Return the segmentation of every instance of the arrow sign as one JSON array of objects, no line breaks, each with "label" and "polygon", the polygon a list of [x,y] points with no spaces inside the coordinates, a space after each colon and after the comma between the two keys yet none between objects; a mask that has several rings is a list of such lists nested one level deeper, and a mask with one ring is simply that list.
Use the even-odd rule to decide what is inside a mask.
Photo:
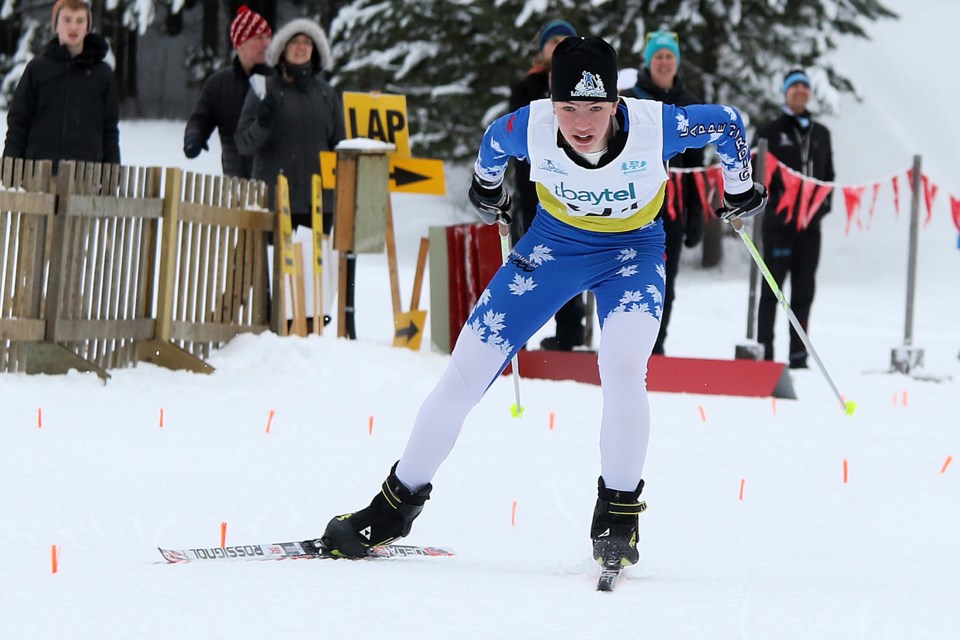
[{"label": "arrow sign", "polygon": [[412,310],[408,312],[395,313],[394,317],[395,333],[393,344],[394,347],[406,347],[417,352],[421,345],[427,312],[426,310]]},{"label": "arrow sign", "polygon": [[[396,154],[389,154],[389,191],[395,193],[415,193],[437,195],[443,195],[445,191],[445,180],[443,164],[442,160],[407,157]],[[331,189],[335,187],[336,164],[336,152],[328,151],[321,151],[320,156],[321,172],[324,188]]]}]

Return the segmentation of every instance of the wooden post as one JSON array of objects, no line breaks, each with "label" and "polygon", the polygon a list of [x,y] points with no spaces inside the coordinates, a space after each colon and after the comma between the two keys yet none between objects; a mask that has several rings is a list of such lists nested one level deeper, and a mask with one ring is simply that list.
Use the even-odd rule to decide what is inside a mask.
[{"label": "wooden post", "polygon": [[171,167],[166,169],[163,210],[163,222],[160,252],[159,277],[157,300],[157,321],[155,339],[165,343],[170,341],[171,327],[174,315],[173,298],[176,269],[177,244],[179,227],[179,207],[181,198],[182,170],[176,167]]}]

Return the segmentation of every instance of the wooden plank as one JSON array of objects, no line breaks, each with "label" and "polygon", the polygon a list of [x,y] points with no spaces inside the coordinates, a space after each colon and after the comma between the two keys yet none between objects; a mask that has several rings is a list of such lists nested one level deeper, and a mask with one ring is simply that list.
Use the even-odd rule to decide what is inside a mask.
[{"label": "wooden plank", "polygon": [[176,272],[176,253],[179,209],[182,172],[178,167],[167,168],[164,191],[164,211],[159,268],[156,318],[157,322],[156,338],[162,342],[169,342],[173,318],[173,300]]},{"label": "wooden plank", "polygon": [[23,341],[43,341],[45,330],[45,321],[41,319],[11,318],[0,318],[0,340]]},{"label": "wooden plank", "polygon": [[0,210],[5,211],[14,211],[23,213],[40,214],[45,214],[53,211],[57,202],[54,195],[47,193],[35,193],[19,191],[2,191],[0,194]]},{"label": "wooden plank", "polygon": [[[15,290],[11,285],[14,280],[14,276],[17,232],[16,231],[17,221],[20,216],[17,212],[2,212],[0,219],[0,240],[7,236],[7,243],[2,266],[4,267],[4,282],[7,283],[0,299],[0,317],[6,317],[8,313],[12,313]],[[12,170],[12,163],[6,163],[5,167],[9,165]]]},{"label": "wooden plank", "polygon": [[66,342],[90,340],[95,341],[110,341],[121,337],[132,339],[148,339],[152,337],[155,330],[155,320],[148,318],[138,318],[134,319],[64,319],[57,321],[57,333],[60,342]]},{"label": "wooden plank", "polygon": [[398,315],[403,312],[402,307],[400,290],[394,229],[393,225],[392,206],[388,196],[386,211],[386,219],[385,223],[386,227],[385,238],[389,280],[390,284],[393,313],[396,321]]},{"label": "wooden plank", "polygon": [[246,209],[234,209],[206,204],[189,202],[182,204],[182,218],[185,222],[214,225],[226,225],[261,231],[273,231],[274,216],[271,212]]},{"label": "wooden plank", "polygon": [[[71,214],[80,217],[143,218],[152,218],[161,219],[163,211],[163,198],[149,198],[135,199],[131,197],[126,197],[91,195],[76,195],[71,198]],[[38,203],[42,202],[44,198],[35,198]],[[33,194],[41,196],[46,194]]]}]

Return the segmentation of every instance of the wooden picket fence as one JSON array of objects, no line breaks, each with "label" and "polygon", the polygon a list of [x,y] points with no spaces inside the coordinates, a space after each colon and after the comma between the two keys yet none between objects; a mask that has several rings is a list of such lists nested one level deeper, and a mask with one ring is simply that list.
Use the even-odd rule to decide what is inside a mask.
[{"label": "wooden picket fence", "polygon": [[277,217],[266,209],[267,186],[262,182],[185,173],[176,168],[162,169],[88,163],[62,162],[54,179],[49,162],[27,162],[5,158],[0,165],[0,241],[0,371],[61,372],[72,368],[95,371],[106,379],[106,369],[133,366],[141,360],[172,367],[211,371],[202,360],[239,333],[264,331],[270,327],[266,246]]}]

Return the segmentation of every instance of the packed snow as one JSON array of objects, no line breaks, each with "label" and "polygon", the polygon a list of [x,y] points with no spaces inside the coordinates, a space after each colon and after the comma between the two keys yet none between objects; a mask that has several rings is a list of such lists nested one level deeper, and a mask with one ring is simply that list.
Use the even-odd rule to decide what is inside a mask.
[{"label": "packed snow", "polygon": [[[522,380],[524,417],[512,418],[513,384],[499,380],[465,422],[457,447],[435,478],[433,495],[406,542],[454,548],[456,557],[373,561],[285,561],[166,565],[155,547],[218,547],[224,521],[227,544],[278,542],[319,536],[330,516],[366,506],[403,447],[419,404],[449,361],[442,353],[391,348],[392,317],[385,256],[358,258],[357,340],[243,335],[211,356],[212,376],[173,372],[148,365],[114,372],[106,385],[93,375],[0,375],[0,545],[0,637],[41,639],[562,638],[613,637],[741,639],[955,638],[960,627],[960,460],[958,385],[960,378],[960,254],[947,200],[960,192],[955,172],[959,135],[945,126],[960,95],[943,77],[942,61],[958,59],[960,44],[950,33],[960,9],[947,0],[888,2],[905,17],[873,26],[873,42],[845,42],[837,58],[860,85],[862,104],[845,97],[841,115],[831,119],[839,181],[848,185],[886,181],[922,152],[925,170],[940,187],[930,224],[921,228],[914,344],[925,351],[925,365],[914,377],[889,373],[890,351],[904,341],[908,220],[905,209],[896,217],[887,184],[869,228],[846,234],[841,194],[824,226],[824,250],[809,334],[839,389],[859,406],[853,417],[844,414],[818,369],[792,372],[797,401],[654,393],[639,565],[626,569],[614,595],[594,592],[599,569],[591,559],[588,532],[599,469],[600,388],[577,383]],[[684,260],[667,348],[670,355],[729,359],[745,334],[749,256],[735,237],[729,237],[722,269],[701,270],[692,251]],[[448,197],[394,195],[403,299],[410,295],[419,240],[429,226],[469,221],[462,170],[448,173]],[[181,157],[182,122],[122,122],[123,162],[219,173],[219,146],[192,162]],[[786,350],[786,320],[778,314],[777,354]],[[59,547],[58,572],[52,573],[51,545]]]}]

